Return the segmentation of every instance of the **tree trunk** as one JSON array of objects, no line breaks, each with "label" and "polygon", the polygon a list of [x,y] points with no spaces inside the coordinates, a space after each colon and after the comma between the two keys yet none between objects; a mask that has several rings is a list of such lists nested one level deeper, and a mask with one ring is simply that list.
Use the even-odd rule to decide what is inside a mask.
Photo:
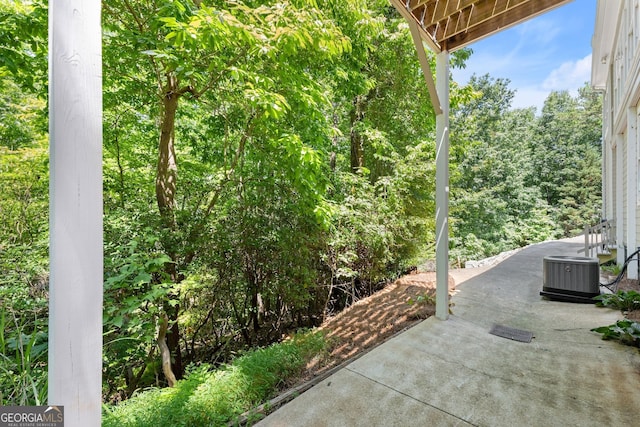
[{"label": "tree trunk", "polygon": [[156,197],[159,210],[165,227],[174,230],[176,226],[175,219],[175,197],[177,181],[177,167],[175,151],[175,121],[179,97],[176,78],[170,77],[164,92],[163,101],[163,108],[161,122],[161,128],[158,152],[159,152],[158,158],[156,178]]},{"label": "tree trunk", "polygon": [[170,351],[166,341],[166,334],[168,327],[168,320],[167,315],[163,313],[159,320],[159,329],[157,342],[162,358],[162,369],[165,376],[167,380],[169,387],[173,387],[176,383],[176,378],[172,370],[171,364],[171,360]]},{"label": "tree trunk", "polygon": [[178,317],[180,313],[180,305],[174,305],[176,306],[164,308],[168,318],[172,323],[171,327],[167,336],[167,345],[170,351],[172,357],[171,362],[171,367],[174,374],[179,380],[183,377],[184,371],[180,346],[180,330],[178,321]]},{"label": "tree trunk", "polygon": [[[175,216],[176,201],[175,203],[177,180],[177,166],[175,150],[175,124],[177,107],[180,94],[176,77],[172,75],[168,75],[162,99],[163,106],[161,122],[156,179],[156,198],[163,227],[171,234],[175,233],[177,226]],[[178,321],[179,305],[172,306],[166,304],[165,311],[172,324],[170,332],[162,341],[169,351],[162,352],[163,370],[168,380],[182,377],[182,364],[180,348],[180,333]],[[176,263],[178,259],[177,249],[171,241],[165,243],[165,250],[173,262],[167,264],[165,268],[166,272],[174,283],[179,283],[180,278],[176,268]],[[177,298],[177,295],[172,295],[171,298]]]}]

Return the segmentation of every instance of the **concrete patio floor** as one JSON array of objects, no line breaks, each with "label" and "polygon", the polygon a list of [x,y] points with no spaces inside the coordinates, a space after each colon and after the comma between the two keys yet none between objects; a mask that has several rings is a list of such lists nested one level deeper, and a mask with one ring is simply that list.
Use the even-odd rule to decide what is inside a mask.
[{"label": "concrete patio floor", "polygon": [[[447,321],[430,318],[371,351],[277,410],[257,425],[263,426],[551,426],[640,426],[640,351],[602,338],[590,328],[612,324],[623,316],[617,311],[592,305],[550,301],[538,295],[542,288],[542,258],[548,255],[576,255],[583,242],[578,238],[534,245],[521,250],[497,265],[461,283],[453,272],[458,291],[452,299],[454,312]],[[523,343],[491,335],[489,331],[493,323],[534,332],[532,343]]]}]

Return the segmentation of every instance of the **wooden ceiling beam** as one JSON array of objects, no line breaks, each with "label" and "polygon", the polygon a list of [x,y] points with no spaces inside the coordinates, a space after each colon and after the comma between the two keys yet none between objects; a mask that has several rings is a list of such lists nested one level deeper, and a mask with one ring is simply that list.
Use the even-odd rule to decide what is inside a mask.
[{"label": "wooden ceiling beam", "polygon": [[478,39],[483,38],[500,30],[509,27],[573,0],[391,0],[391,2],[405,18],[417,23],[422,37],[434,52],[445,50],[452,51],[463,47]]},{"label": "wooden ceiling beam", "polygon": [[531,18],[573,0],[537,0],[533,1],[511,0],[508,8],[504,13],[498,14],[488,19],[474,19],[472,25],[469,25],[468,30],[449,35],[445,38],[445,34],[437,34],[436,39],[441,46],[445,49],[451,51],[461,48],[477,40]]},{"label": "wooden ceiling beam", "polygon": [[[415,15],[414,16],[408,8],[407,10],[407,5],[406,0],[390,0],[390,2],[403,17],[409,22],[414,22],[419,23]],[[438,53],[442,51],[441,47],[431,33],[427,32],[424,26],[418,24],[418,30],[422,38],[433,52]]]},{"label": "wooden ceiling beam", "polygon": [[474,4],[460,11],[454,15],[448,18],[451,21],[455,22],[455,25],[451,25],[446,29],[442,35],[438,34],[436,38],[440,38],[445,39],[450,37],[458,33],[466,30],[470,26],[471,21],[475,14],[475,9]]},{"label": "wooden ceiling beam", "polygon": [[411,0],[409,4],[409,9],[417,16],[419,16],[422,10],[426,8],[427,11],[424,23],[425,26],[429,26],[446,19],[463,9],[467,8],[477,2],[479,0]]},{"label": "wooden ceiling beam", "polygon": [[[436,32],[435,37],[438,42],[448,39],[460,33],[468,31],[477,26],[479,26],[490,20],[497,19],[503,14],[512,15],[511,11],[526,3],[537,3],[538,1],[532,2],[528,0],[480,0],[454,14],[450,18],[455,19],[458,24],[453,28],[450,27],[448,31],[444,32],[440,31]],[[425,25],[428,31],[430,26]],[[441,25],[438,29],[442,30]],[[516,18],[520,20],[521,16]]]}]

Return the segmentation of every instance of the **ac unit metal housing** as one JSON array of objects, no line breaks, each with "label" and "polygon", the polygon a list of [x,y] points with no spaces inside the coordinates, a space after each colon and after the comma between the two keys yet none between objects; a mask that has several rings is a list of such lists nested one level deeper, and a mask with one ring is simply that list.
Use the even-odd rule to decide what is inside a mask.
[{"label": "ac unit metal housing", "polygon": [[600,295],[599,286],[599,280],[600,276],[599,265],[599,260],[595,258],[568,256],[547,256],[543,258],[543,289],[539,294],[552,299],[571,302],[590,303],[594,303],[593,297]]}]

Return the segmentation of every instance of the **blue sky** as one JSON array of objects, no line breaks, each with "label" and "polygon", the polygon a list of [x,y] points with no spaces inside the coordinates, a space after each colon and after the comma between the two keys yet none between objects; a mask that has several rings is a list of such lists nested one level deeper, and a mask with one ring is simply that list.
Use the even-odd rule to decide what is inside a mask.
[{"label": "blue sky", "polygon": [[494,78],[506,78],[511,81],[510,88],[517,90],[512,106],[516,108],[535,106],[539,113],[548,94],[554,90],[568,90],[575,95],[579,87],[590,80],[591,64],[591,41],[595,22],[596,0],[575,0],[570,3],[509,29],[493,35],[470,46],[474,52],[468,61],[465,70],[451,70],[454,80],[460,83],[466,83],[472,74],[483,75],[488,73]]}]

